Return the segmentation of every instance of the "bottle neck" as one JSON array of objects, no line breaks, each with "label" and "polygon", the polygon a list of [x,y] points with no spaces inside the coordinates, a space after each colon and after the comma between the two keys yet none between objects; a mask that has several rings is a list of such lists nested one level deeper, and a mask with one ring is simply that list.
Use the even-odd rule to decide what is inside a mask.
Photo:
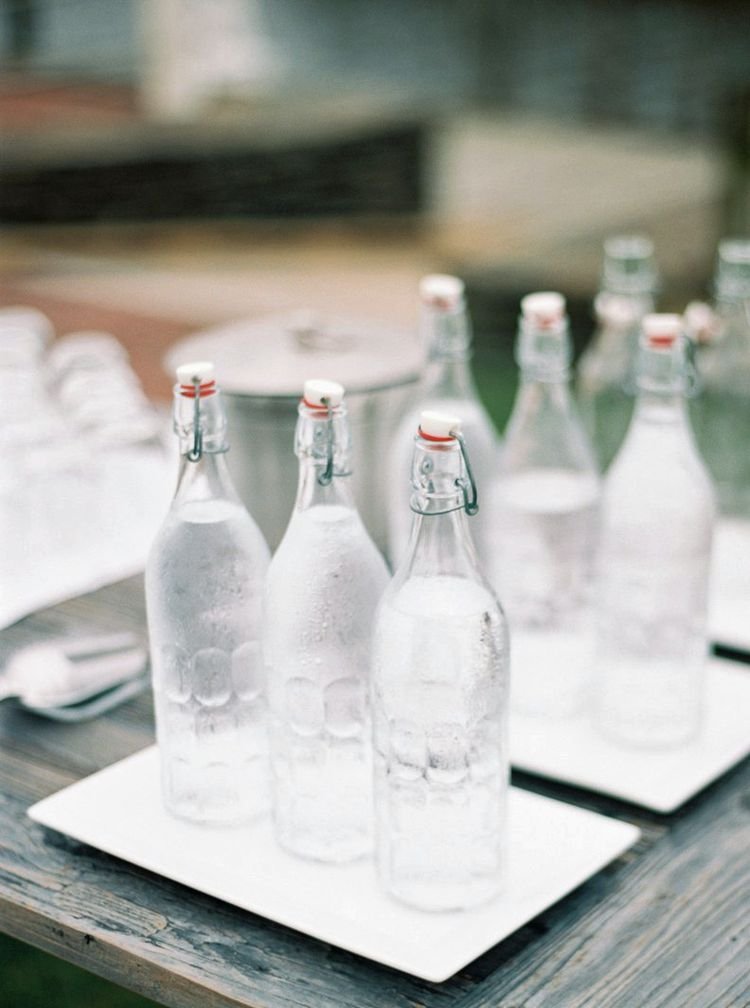
[{"label": "bottle neck", "polygon": [[653,243],[647,237],[639,235],[617,235],[609,238],[605,243],[601,290],[634,299],[647,299],[650,303],[643,314],[653,312],[653,301],[659,280],[654,257]]},{"label": "bottle neck", "polygon": [[636,399],[635,408],[635,415],[641,420],[652,422],[673,422],[687,419],[686,401],[684,395],[680,394],[639,389]]},{"label": "bottle neck", "polygon": [[536,370],[522,369],[519,376],[519,396],[527,398],[531,396],[545,399],[562,406],[570,403],[570,373],[567,369],[556,372],[548,372],[542,373]]},{"label": "bottle neck", "polygon": [[542,372],[537,369],[523,368],[519,377],[519,384],[512,415],[511,425],[523,424],[537,414],[568,414],[572,408],[572,399],[570,389],[570,377],[568,369]]},{"label": "bottle neck", "polygon": [[478,563],[465,509],[466,500],[462,487],[467,485],[467,474],[457,440],[430,442],[417,435],[415,442],[412,469],[412,487],[411,506],[414,516],[409,544],[404,565],[408,576],[429,576],[448,575],[478,577]]},{"label": "bottle neck", "polygon": [[597,349],[606,354],[616,353],[630,355],[633,359],[636,353],[640,328],[643,318],[654,310],[654,298],[652,293],[620,293],[602,289],[597,296],[595,303],[597,325],[595,337]]},{"label": "bottle neck", "polygon": [[467,350],[458,355],[431,358],[428,362],[424,377],[424,394],[427,399],[470,399],[476,397],[476,392],[470,366],[470,354]]},{"label": "bottle neck", "polygon": [[655,297],[652,289],[637,291],[625,291],[617,289],[602,287],[598,296],[612,301],[616,300],[618,309],[627,310],[634,324],[638,325],[646,315],[652,313],[655,309]]},{"label": "bottle neck", "polygon": [[522,316],[519,327],[515,350],[515,357],[520,370],[522,385],[537,384],[567,387],[572,353],[566,318],[555,319],[547,325],[540,325]]},{"label": "bottle neck", "polygon": [[462,508],[445,514],[415,514],[404,564],[408,576],[441,576],[478,577],[478,562],[474,545],[470,532],[470,519]]},{"label": "bottle neck", "polygon": [[501,459],[503,471],[507,474],[542,468],[568,469],[595,474],[596,468],[592,450],[579,417],[570,389],[569,373],[566,366],[554,370],[523,367],[512,413],[506,430]]},{"label": "bottle neck", "polygon": [[321,505],[328,506],[336,505],[351,508],[355,507],[351,483],[351,445],[349,425],[344,405],[333,409],[330,416],[323,410],[311,410],[301,402],[295,437],[295,452],[299,461],[299,476],[295,510],[300,511]]},{"label": "bottle neck", "polygon": [[190,396],[183,393],[179,385],[174,388],[173,407],[173,429],[178,438],[180,454],[194,459],[205,454],[214,454],[228,451],[227,422],[221,392],[215,390],[204,396]]},{"label": "bottle neck", "polygon": [[687,422],[686,397],[690,391],[693,378],[692,368],[686,356],[684,341],[680,341],[668,349],[640,348],[637,367],[635,416],[639,421],[658,422]]},{"label": "bottle neck", "polygon": [[719,318],[717,342],[725,345],[724,356],[728,361],[730,352],[734,352],[746,357],[750,340],[750,241],[746,239],[729,239],[720,243],[715,285],[716,295],[716,312]]},{"label": "bottle neck", "polygon": [[750,241],[746,239],[729,239],[720,243],[715,285],[717,306],[723,315],[722,309],[733,314],[747,313],[750,309]]},{"label": "bottle neck", "polygon": [[217,499],[239,500],[227,468],[225,454],[228,449],[226,416],[220,392],[216,390],[204,397],[192,398],[181,393],[179,385],[174,390],[173,427],[178,439],[181,459],[174,502],[180,504],[187,502]]},{"label": "bottle neck", "polygon": [[431,398],[472,398],[475,393],[469,365],[471,354],[472,335],[469,318],[464,303],[449,308],[426,304],[422,305],[421,328],[426,347],[428,360],[424,378],[425,393]]},{"label": "bottle neck", "polygon": [[508,470],[538,465],[565,465],[570,463],[571,441],[578,446],[575,452],[576,459],[581,452],[576,426],[577,421],[566,375],[541,380],[538,376],[522,373],[520,383],[506,431],[503,453],[503,464]]},{"label": "bottle neck", "polygon": [[181,506],[186,503],[215,500],[228,500],[238,503],[239,499],[228,471],[225,454],[221,453],[204,452],[198,460],[192,462],[186,454],[182,454],[173,506]]},{"label": "bottle neck", "polygon": [[750,341],[750,292],[744,292],[740,295],[724,293],[719,289],[716,302],[716,312],[721,321],[721,338],[734,337],[744,341]]},{"label": "bottle neck", "polygon": [[294,508],[298,511],[303,511],[313,507],[324,505],[335,505],[354,508],[354,501],[351,485],[351,477],[347,475],[335,475],[328,484],[321,484],[320,477],[325,473],[325,465],[306,459],[300,459],[297,494]]}]

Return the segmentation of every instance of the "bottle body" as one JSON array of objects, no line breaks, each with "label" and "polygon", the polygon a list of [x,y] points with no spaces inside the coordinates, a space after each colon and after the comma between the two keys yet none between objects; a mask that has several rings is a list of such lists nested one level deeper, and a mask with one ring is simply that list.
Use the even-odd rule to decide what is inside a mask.
[{"label": "bottle body", "polygon": [[[467,908],[491,899],[502,888],[506,837],[506,801],[508,782],[507,721],[509,649],[506,622],[496,597],[479,570],[464,511],[455,499],[450,513],[416,515],[407,555],[383,596],[375,621],[372,692],[374,739],[377,871],[383,888],[400,901],[427,911]],[[436,485],[440,461],[418,459],[430,448],[415,448],[415,470]],[[446,487],[455,494],[454,478],[447,479]],[[432,498],[416,497],[429,507]]]},{"label": "bottle body", "polygon": [[535,716],[568,716],[582,708],[592,672],[593,607],[591,593],[598,528],[599,484],[594,474],[567,469],[539,467],[515,474],[504,471],[493,490],[492,503],[497,529],[491,569],[493,583],[504,598],[513,635],[514,654],[513,707],[520,713]]},{"label": "bottle body", "polygon": [[459,909],[482,903],[496,895],[502,884],[507,785],[506,714],[507,639],[497,603],[490,591],[467,579],[446,575],[433,578],[415,577],[387,591],[377,617],[374,647],[374,721],[378,870],[383,887],[403,902],[429,910]]},{"label": "bottle body", "polygon": [[[388,579],[386,564],[369,536],[353,503],[347,475],[333,475],[328,484],[320,485],[326,454],[317,455],[317,446],[326,444],[328,419],[301,405],[297,441],[300,458],[300,484],[295,511],[269,568],[265,610],[265,656],[268,666],[274,794],[274,819],[277,838],[284,848],[303,857],[332,862],[350,861],[372,850],[372,758],[369,704],[370,654],[374,612]],[[343,415],[335,419],[336,470],[348,470],[343,458],[348,450],[348,432]]]},{"label": "bottle body", "polygon": [[536,716],[566,716],[578,710],[584,702],[592,670],[593,616],[591,589],[596,544],[600,488],[593,453],[569,392],[567,364],[569,353],[562,304],[547,325],[531,318],[522,319],[518,356],[521,367],[521,382],[505,437],[499,474],[491,488],[490,503],[494,525],[494,540],[490,556],[490,578],[507,611],[514,646],[513,706],[519,713]]},{"label": "bottle body", "polygon": [[210,825],[244,822],[266,812],[270,804],[267,723],[267,695],[261,649],[262,591],[270,554],[261,532],[236,495],[224,461],[226,422],[210,364],[186,365],[188,375],[196,370],[195,383],[175,387],[175,430],[180,439],[182,461],[176,495],[148,556],[145,582],[157,734],[161,765],[163,800],[168,811],[181,818]]},{"label": "bottle body", "polygon": [[595,724],[606,736],[620,743],[646,747],[669,747],[687,742],[699,732],[702,714],[704,666],[707,651],[706,612],[715,499],[710,480],[695,447],[681,395],[641,393],[627,438],[607,477],[604,490],[597,590],[596,668],[597,672]]},{"label": "bottle body", "polygon": [[266,643],[271,700],[276,833],[283,847],[303,856],[326,861],[348,861],[370,852],[372,845],[372,772],[369,706],[369,669],[373,614],[388,578],[385,565],[353,507],[320,505],[295,514],[271,564],[267,586]]},{"label": "bottle body", "polygon": [[268,785],[267,700],[261,650],[262,588],[268,562],[268,550],[259,530],[239,501],[219,498],[177,501],[153,544],[147,565],[146,590],[158,743],[161,755],[163,795],[167,808],[178,817],[206,823],[242,822],[267,811],[270,803]]}]

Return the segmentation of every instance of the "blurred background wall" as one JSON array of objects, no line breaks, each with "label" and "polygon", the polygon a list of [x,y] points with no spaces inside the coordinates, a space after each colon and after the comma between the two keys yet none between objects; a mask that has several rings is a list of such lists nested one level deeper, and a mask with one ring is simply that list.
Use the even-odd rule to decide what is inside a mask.
[{"label": "blurred background wall", "polygon": [[[0,0],[0,226],[4,226],[7,298],[24,292],[13,281],[24,271],[23,289],[45,298],[75,293],[75,304],[111,311],[136,307],[188,328],[309,300],[326,309],[360,288],[363,311],[388,314],[400,325],[414,320],[403,308],[423,267],[458,271],[469,281],[479,331],[511,340],[518,297],[532,287],[560,287],[570,296],[579,346],[591,330],[589,305],[598,280],[602,238],[613,231],[641,229],[653,234],[664,279],[662,306],[677,308],[708,289],[718,237],[750,230],[750,58],[746,2],[726,0],[323,0]],[[281,263],[295,272],[287,296],[253,296]],[[410,292],[401,299],[368,298],[386,261],[397,264],[388,275],[389,287]],[[41,248],[67,254],[64,279],[41,273]],[[347,278],[324,297],[303,280],[317,270]],[[129,276],[107,286],[102,275],[113,256],[128,262]],[[321,239],[340,249],[340,260],[320,259]],[[170,273],[160,276],[160,299],[152,296],[156,261]],[[225,266],[220,278],[208,268],[218,258]],[[186,262],[195,272],[185,288]]]},{"label": "blurred background wall", "polygon": [[[750,58],[747,35],[747,5],[741,0],[540,0],[521,4],[508,0],[314,0],[241,0],[245,27],[261,35],[270,54],[274,87],[290,91],[383,90],[403,98],[430,103],[484,101],[498,102],[510,108],[553,114],[575,121],[596,119],[710,134],[723,129],[731,107],[747,93]],[[3,0],[0,42],[6,57],[30,70],[135,83],[142,63],[142,34],[152,0]],[[221,5],[198,0],[185,0],[182,18],[206,18],[207,8]]]}]

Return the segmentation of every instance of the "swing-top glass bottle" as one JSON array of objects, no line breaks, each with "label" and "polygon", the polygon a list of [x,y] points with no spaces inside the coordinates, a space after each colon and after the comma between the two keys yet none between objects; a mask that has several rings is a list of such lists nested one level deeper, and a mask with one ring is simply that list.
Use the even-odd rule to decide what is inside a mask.
[{"label": "swing-top glass bottle", "polygon": [[270,555],[264,538],[239,499],[229,477],[224,456],[228,448],[225,414],[211,363],[201,362],[180,367],[174,393],[174,426],[181,457],[178,486],[168,514],[152,546],[146,567],[146,592],[157,731],[165,806],[174,815],[197,822],[221,824],[246,821],[267,810],[270,803],[268,761],[266,697],[260,640],[263,584]]},{"label": "swing-top glass bottle", "polygon": [[597,530],[599,482],[591,445],[579,418],[569,387],[570,344],[564,298],[556,292],[540,292],[523,298],[516,351],[521,380],[504,439],[498,476],[491,486],[490,508],[495,532],[488,573],[506,609],[513,637],[514,667],[512,698],[514,709],[528,715],[567,716],[584,705],[591,670],[592,630],[591,586]]},{"label": "swing-top glass bottle", "polygon": [[368,853],[372,847],[372,770],[369,704],[370,653],[374,612],[388,580],[386,564],[366,530],[354,503],[351,487],[351,443],[342,386],[335,382],[313,379],[305,383],[296,430],[295,451],[299,460],[298,494],[290,522],[269,568],[266,598],[265,652],[270,693],[275,830],[282,847],[301,856],[324,861],[349,861]]},{"label": "swing-top glass bottle", "polygon": [[375,759],[377,869],[384,888],[400,901],[429,911],[465,908],[488,900],[501,889],[506,839],[508,648],[507,628],[500,604],[480,569],[466,517],[477,513],[476,488],[467,462],[460,419],[425,410],[413,441],[412,488],[412,530],[408,548],[381,601],[375,622],[372,683]]},{"label": "swing-top glass bottle", "polygon": [[706,611],[715,502],[710,478],[695,445],[684,401],[694,377],[679,315],[649,315],[644,320],[637,366],[637,399],[634,415],[623,446],[611,466],[604,485],[597,593],[595,723],[607,736],[621,743],[647,747],[669,747],[689,741],[699,730],[703,709],[704,665],[707,653]]},{"label": "swing-top glass bottle", "polygon": [[[464,435],[472,447],[472,462],[479,486],[486,486],[496,470],[498,441],[493,423],[481,402],[470,369],[472,332],[463,283],[458,277],[438,274],[424,276],[419,285],[420,307],[420,327],[427,354],[427,365],[420,387],[415,393],[416,405],[402,419],[394,436],[389,466],[388,509],[389,557],[394,568],[404,556],[411,530],[408,490],[413,452],[413,437],[422,411],[428,410],[461,415]],[[481,555],[485,555],[491,539],[488,516],[482,511],[472,523],[472,532]]]},{"label": "swing-top glass bottle", "polygon": [[633,410],[634,394],[634,369],[641,322],[645,315],[654,311],[654,299],[658,284],[658,276],[655,264],[653,242],[644,235],[615,235],[605,241],[601,287],[595,301],[596,328],[590,343],[581,356],[578,366],[577,393],[582,419],[593,444],[600,470],[606,470],[623,441]]}]

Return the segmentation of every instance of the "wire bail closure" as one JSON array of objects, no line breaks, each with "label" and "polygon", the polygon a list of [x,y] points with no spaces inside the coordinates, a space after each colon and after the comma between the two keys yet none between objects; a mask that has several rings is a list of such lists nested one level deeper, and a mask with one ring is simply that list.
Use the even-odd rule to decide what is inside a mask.
[{"label": "wire bail closure", "polygon": [[320,486],[327,486],[331,484],[334,473],[334,447],[333,414],[330,400],[326,397],[322,397],[321,402],[325,405],[327,412],[327,436],[326,449],[327,453],[325,470],[318,475],[318,482]]},{"label": "wire bail closure", "polygon": [[[320,401],[326,410],[326,462],[324,470],[317,477],[318,485],[325,487],[330,485],[334,477],[345,477],[351,475],[351,468],[335,469],[334,409],[335,408],[328,397],[321,397]],[[320,409],[316,405],[315,409]]]},{"label": "wire bail closure", "polygon": [[456,486],[461,489],[464,501],[464,509],[468,516],[476,515],[479,509],[477,489],[469,459],[464,436],[459,432],[450,432],[457,440],[466,471],[466,478],[457,478],[455,482]]},{"label": "wire bail closure", "polygon": [[187,459],[191,462],[196,462],[201,459],[203,452],[203,434],[200,422],[200,377],[195,377],[194,382],[193,429],[193,446],[187,453]]},{"label": "wire bail closure", "polygon": [[464,503],[439,510],[424,510],[414,504],[414,495],[410,502],[410,508],[414,513],[426,516],[437,516],[463,510],[470,516],[476,515],[479,509],[477,488],[469,458],[465,440],[462,433],[450,430],[450,436],[457,441],[466,472],[466,478],[459,477],[455,479],[454,486],[461,491]]}]

